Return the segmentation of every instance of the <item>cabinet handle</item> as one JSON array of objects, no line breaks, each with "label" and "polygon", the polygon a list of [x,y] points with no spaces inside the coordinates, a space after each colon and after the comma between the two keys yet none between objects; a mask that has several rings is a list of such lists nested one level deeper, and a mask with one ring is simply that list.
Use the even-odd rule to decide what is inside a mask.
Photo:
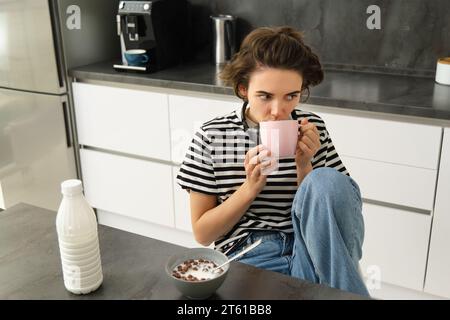
[{"label": "cabinet handle", "polygon": [[71,136],[70,131],[70,123],[68,115],[67,104],[67,102],[62,102],[63,110],[64,123],[65,129],[66,143],[68,148],[71,148],[72,146]]}]

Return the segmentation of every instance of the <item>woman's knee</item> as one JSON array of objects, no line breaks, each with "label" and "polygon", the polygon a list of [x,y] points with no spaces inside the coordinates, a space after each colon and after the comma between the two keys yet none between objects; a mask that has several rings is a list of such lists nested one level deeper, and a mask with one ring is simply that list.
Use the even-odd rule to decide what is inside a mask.
[{"label": "woman's knee", "polygon": [[324,167],[315,169],[308,174],[304,179],[298,189],[295,198],[294,203],[296,206],[301,205],[301,201],[319,201],[333,204],[333,206],[346,206],[349,201],[359,203],[361,203],[361,194],[358,184],[353,179],[346,175],[345,175],[333,168]]},{"label": "woman's knee", "polygon": [[302,191],[302,189],[312,189],[315,191],[319,191],[323,194],[332,194],[340,192],[347,187],[351,187],[355,189],[359,194],[359,187],[353,179],[333,168],[324,167],[312,170],[304,179],[300,185],[298,191]]},{"label": "woman's knee", "polygon": [[336,189],[349,182],[348,179],[349,177],[335,169],[327,167],[317,168],[312,171],[307,175],[302,183],[311,184],[315,187],[318,187],[325,190],[335,191]]}]

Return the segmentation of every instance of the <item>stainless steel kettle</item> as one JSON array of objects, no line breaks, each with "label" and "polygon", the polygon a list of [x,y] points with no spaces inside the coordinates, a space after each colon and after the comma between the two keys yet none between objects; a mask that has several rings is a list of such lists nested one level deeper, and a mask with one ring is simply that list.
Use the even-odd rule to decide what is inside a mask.
[{"label": "stainless steel kettle", "polygon": [[212,59],[214,63],[218,65],[223,64],[230,60],[232,56],[236,51],[236,17],[229,15],[221,15],[214,15],[210,17],[212,20],[212,33],[213,37],[212,46]]}]

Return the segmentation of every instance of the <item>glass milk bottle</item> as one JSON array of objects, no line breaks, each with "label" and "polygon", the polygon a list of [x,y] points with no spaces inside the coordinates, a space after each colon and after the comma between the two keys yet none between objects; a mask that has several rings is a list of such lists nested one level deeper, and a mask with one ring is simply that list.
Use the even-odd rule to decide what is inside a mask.
[{"label": "glass milk bottle", "polygon": [[73,179],[64,181],[61,185],[61,190],[63,198],[57,213],[56,222],[63,274],[65,287],[69,291],[76,294],[86,294],[95,290],[102,284],[103,278],[100,255],[97,227],[97,222],[95,214],[93,210],[84,197],[82,191],[82,181]]}]

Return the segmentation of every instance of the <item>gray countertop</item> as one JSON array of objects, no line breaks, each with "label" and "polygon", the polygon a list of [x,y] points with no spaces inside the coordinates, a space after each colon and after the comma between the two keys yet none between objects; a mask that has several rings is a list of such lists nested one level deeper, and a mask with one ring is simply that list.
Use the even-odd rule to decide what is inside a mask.
[{"label": "gray countertop", "polygon": [[[417,77],[382,74],[325,70],[325,79],[319,86],[312,88],[308,103],[342,109],[359,110],[442,120],[450,120],[450,86],[446,86],[435,83],[434,78]],[[185,90],[201,92],[234,95],[232,88],[224,86],[217,77],[218,69],[212,64],[205,62],[195,62],[162,70],[158,72],[146,74],[127,72],[119,72],[113,69],[111,60],[90,65],[75,68],[69,71],[69,75],[80,80],[96,80]]]},{"label": "gray countertop", "polygon": [[[104,280],[100,288],[89,295],[73,295],[64,288],[56,229],[55,212],[24,204],[20,204],[0,213],[0,299],[181,299],[185,299],[176,289],[165,274],[164,265],[171,255],[184,251],[185,248],[164,242],[108,227],[99,224],[99,239]],[[297,279],[278,273],[264,270],[233,261],[226,279],[223,284],[211,298],[215,300],[280,299],[366,299],[351,293]]]}]

